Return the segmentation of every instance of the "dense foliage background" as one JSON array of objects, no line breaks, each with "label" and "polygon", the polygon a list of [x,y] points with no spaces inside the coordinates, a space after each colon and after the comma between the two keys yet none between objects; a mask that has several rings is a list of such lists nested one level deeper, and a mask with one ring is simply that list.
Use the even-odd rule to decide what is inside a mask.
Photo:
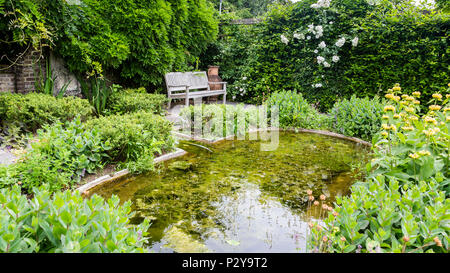
[{"label": "dense foliage background", "polygon": [[211,3],[206,0],[171,0],[167,1],[155,0],[111,0],[40,0],[36,1],[26,0],[2,0],[0,13],[3,17],[0,24],[0,37],[7,37],[1,44],[1,52],[11,52],[9,59],[13,59],[27,47],[43,48],[47,45],[64,58],[70,70],[83,76],[107,74],[119,83],[130,86],[142,86],[155,87],[162,84],[164,72],[189,69],[206,45],[215,39],[218,29],[218,21],[214,17],[214,11]]},{"label": "dense foliage background", "polygon": [[[329,8],[317,9],[310,6],[317,1],[307,0],[290,5],[273,5],[261,24],[247,26],[243,25],[222,25],[218,41],[210,45],[202,60],[205,65],[213,63],[221,66],[221,76],[230,83],[231,98],[240,101],[255,103],[261,102],[267,98],[270,93],[282,90],[296,90],[303,93],[307,99],[318,104],[322,111],[329,109],[338,98],[350,98],[353,93],[359,96],[382,94],[381,90],[386,90],[397,82],[412,90],[419,90],[427,97],[446,86],[449,79],[448,55],[449,14],[415,6],[406,1],[395,4],[391,1],[341,0],[333,0]],[[318,65],[316,49],[322,40],[327,46],[323,51],[331,51],[340,37],[347,37],[347,41],[338,51],[339,61],[327,68]],[[309,34],[303,30],[311,24],[323,27],[323,37],[308,40],[295,38],[295,32]],[[357,46],[352,46],[349,40],[358,36]],[[281,34],[286,37],[288,43],[282,43]]]}]

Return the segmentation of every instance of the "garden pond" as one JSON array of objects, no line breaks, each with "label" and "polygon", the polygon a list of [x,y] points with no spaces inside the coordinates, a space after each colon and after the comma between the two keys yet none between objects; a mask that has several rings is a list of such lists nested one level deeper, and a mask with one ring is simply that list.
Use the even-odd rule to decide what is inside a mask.
[{"label": "garden pond", "polygon": [[323,202],[331,206],[337,196],[349,195],[352,184],[360,173],[358,170],[368,161],[370,149],[366,146],[350,141],[328,136],[310,133],[279,132],[279,145],[275,151],[264,151],[260,150],[262,140],[234,140],[225,140],[214,145],[206,146],[195,142],[181,141],[178,146],[188,152],[187,154],[160,164],[154,172],[121,180],[109,185],[97,189],[93,192],[107,198],[113,194],[118,195],[122,201],[131,200],[135,214],[131,222],[139,224],[146,216],[153,220],[149,230],[149,249],[155,252],[305,252],[308,226],[310,220],[320,221],[322,216],[317,206],[308,206],[307,190],[311,189],[317,200],[322,193],[328,198]]}]

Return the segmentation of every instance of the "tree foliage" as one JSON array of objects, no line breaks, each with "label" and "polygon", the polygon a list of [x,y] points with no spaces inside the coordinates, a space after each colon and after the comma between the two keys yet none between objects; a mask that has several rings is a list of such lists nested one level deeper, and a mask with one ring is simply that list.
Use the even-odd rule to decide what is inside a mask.
[{"label": "tree foliage", "polygon": [[37,1],[23,0],[6,0],[5,9],[1,12],[7,15],[1,20],[0,29],[3,37],[7,37],[9,43],[21,46],[31,44],[37,48],[44,43],[51,45],[56,53],[63,57],[71,71],[88,76],[110,74],[122,82],[134,86],[159,86],[162,82],[162,75],[167,71],[188,69],[190,64],[194,63],[197,57],[205,48],[207,44],[215,39],[219,22],[213,17],[214,11],[212,5],[205,0],[171,0],[167,1],[157,0],[146,1],[142,0],[70,0],[41,0]]}]

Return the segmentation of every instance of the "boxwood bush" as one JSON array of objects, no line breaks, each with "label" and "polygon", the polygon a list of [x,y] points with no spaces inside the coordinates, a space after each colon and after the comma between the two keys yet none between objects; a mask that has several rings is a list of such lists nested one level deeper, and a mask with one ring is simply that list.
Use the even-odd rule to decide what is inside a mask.
[{"label": "boxwood bush", "polygon": [[39,93],[17,94],[6,93],[0,95],[0,130],[6,130],[7,127],[12,125],[19,126],[22,132],[34,132],[46,124],[50,124],[59,121],[64,121],[73,120],[76,116],[80,116],[81,120],[85,120],[93,116],[93,109],[87,100],[72,96],[60,98],[56,98],[50,95]]},{"label": "boxwood bush", "polygon": [[51,193],[47,187],[43,186],[33,190],[33,197],[28,200],[17,185],[9,189],[0,189],[0,244],[0,253],[82,253],[89,253],[120,252],[124,253],[145,251],[144,244],[146,240],[144,236],[149,225],[146,219],[141,225],[130,225],[129,219],[132,215],[130,201],[119,206],[119,198],[114,196],[107,200],[95,195],[88,199],[84,199],[79,193],[70,191]]},{"label": "boxwood bush", "polygon": [[111,114],[122,114],[134,112],[141,111],[141,110],[157,114],[164,114],[165,106],[168,101],[167,96],[162,94],[148,94],[144,88],[140,88],[138,89],[129,89],[123,90],[113,93],[109,99],[109,103],[107,107],[107,111]]}]

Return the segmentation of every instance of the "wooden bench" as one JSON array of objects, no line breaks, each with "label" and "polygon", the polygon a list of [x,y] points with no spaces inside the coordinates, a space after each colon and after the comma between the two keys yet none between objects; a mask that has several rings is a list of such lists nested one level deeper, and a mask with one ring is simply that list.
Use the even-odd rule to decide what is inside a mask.
[{"label": "wooden bench", "polygon": [[[223,102],[225,105],[226,99],[226,82],[209,82],[207,75],[205,71],[199,72],[173,72],[165,74],[165,78],[169,101],[168,105],[168,109],[170,109],[172,99],[185,99],[187,107],[189,104],[189,99],[201,98],[206,97],[212,96],[223,95]],[[222,85],[222,90],[210,90],[210,85]]]}]

